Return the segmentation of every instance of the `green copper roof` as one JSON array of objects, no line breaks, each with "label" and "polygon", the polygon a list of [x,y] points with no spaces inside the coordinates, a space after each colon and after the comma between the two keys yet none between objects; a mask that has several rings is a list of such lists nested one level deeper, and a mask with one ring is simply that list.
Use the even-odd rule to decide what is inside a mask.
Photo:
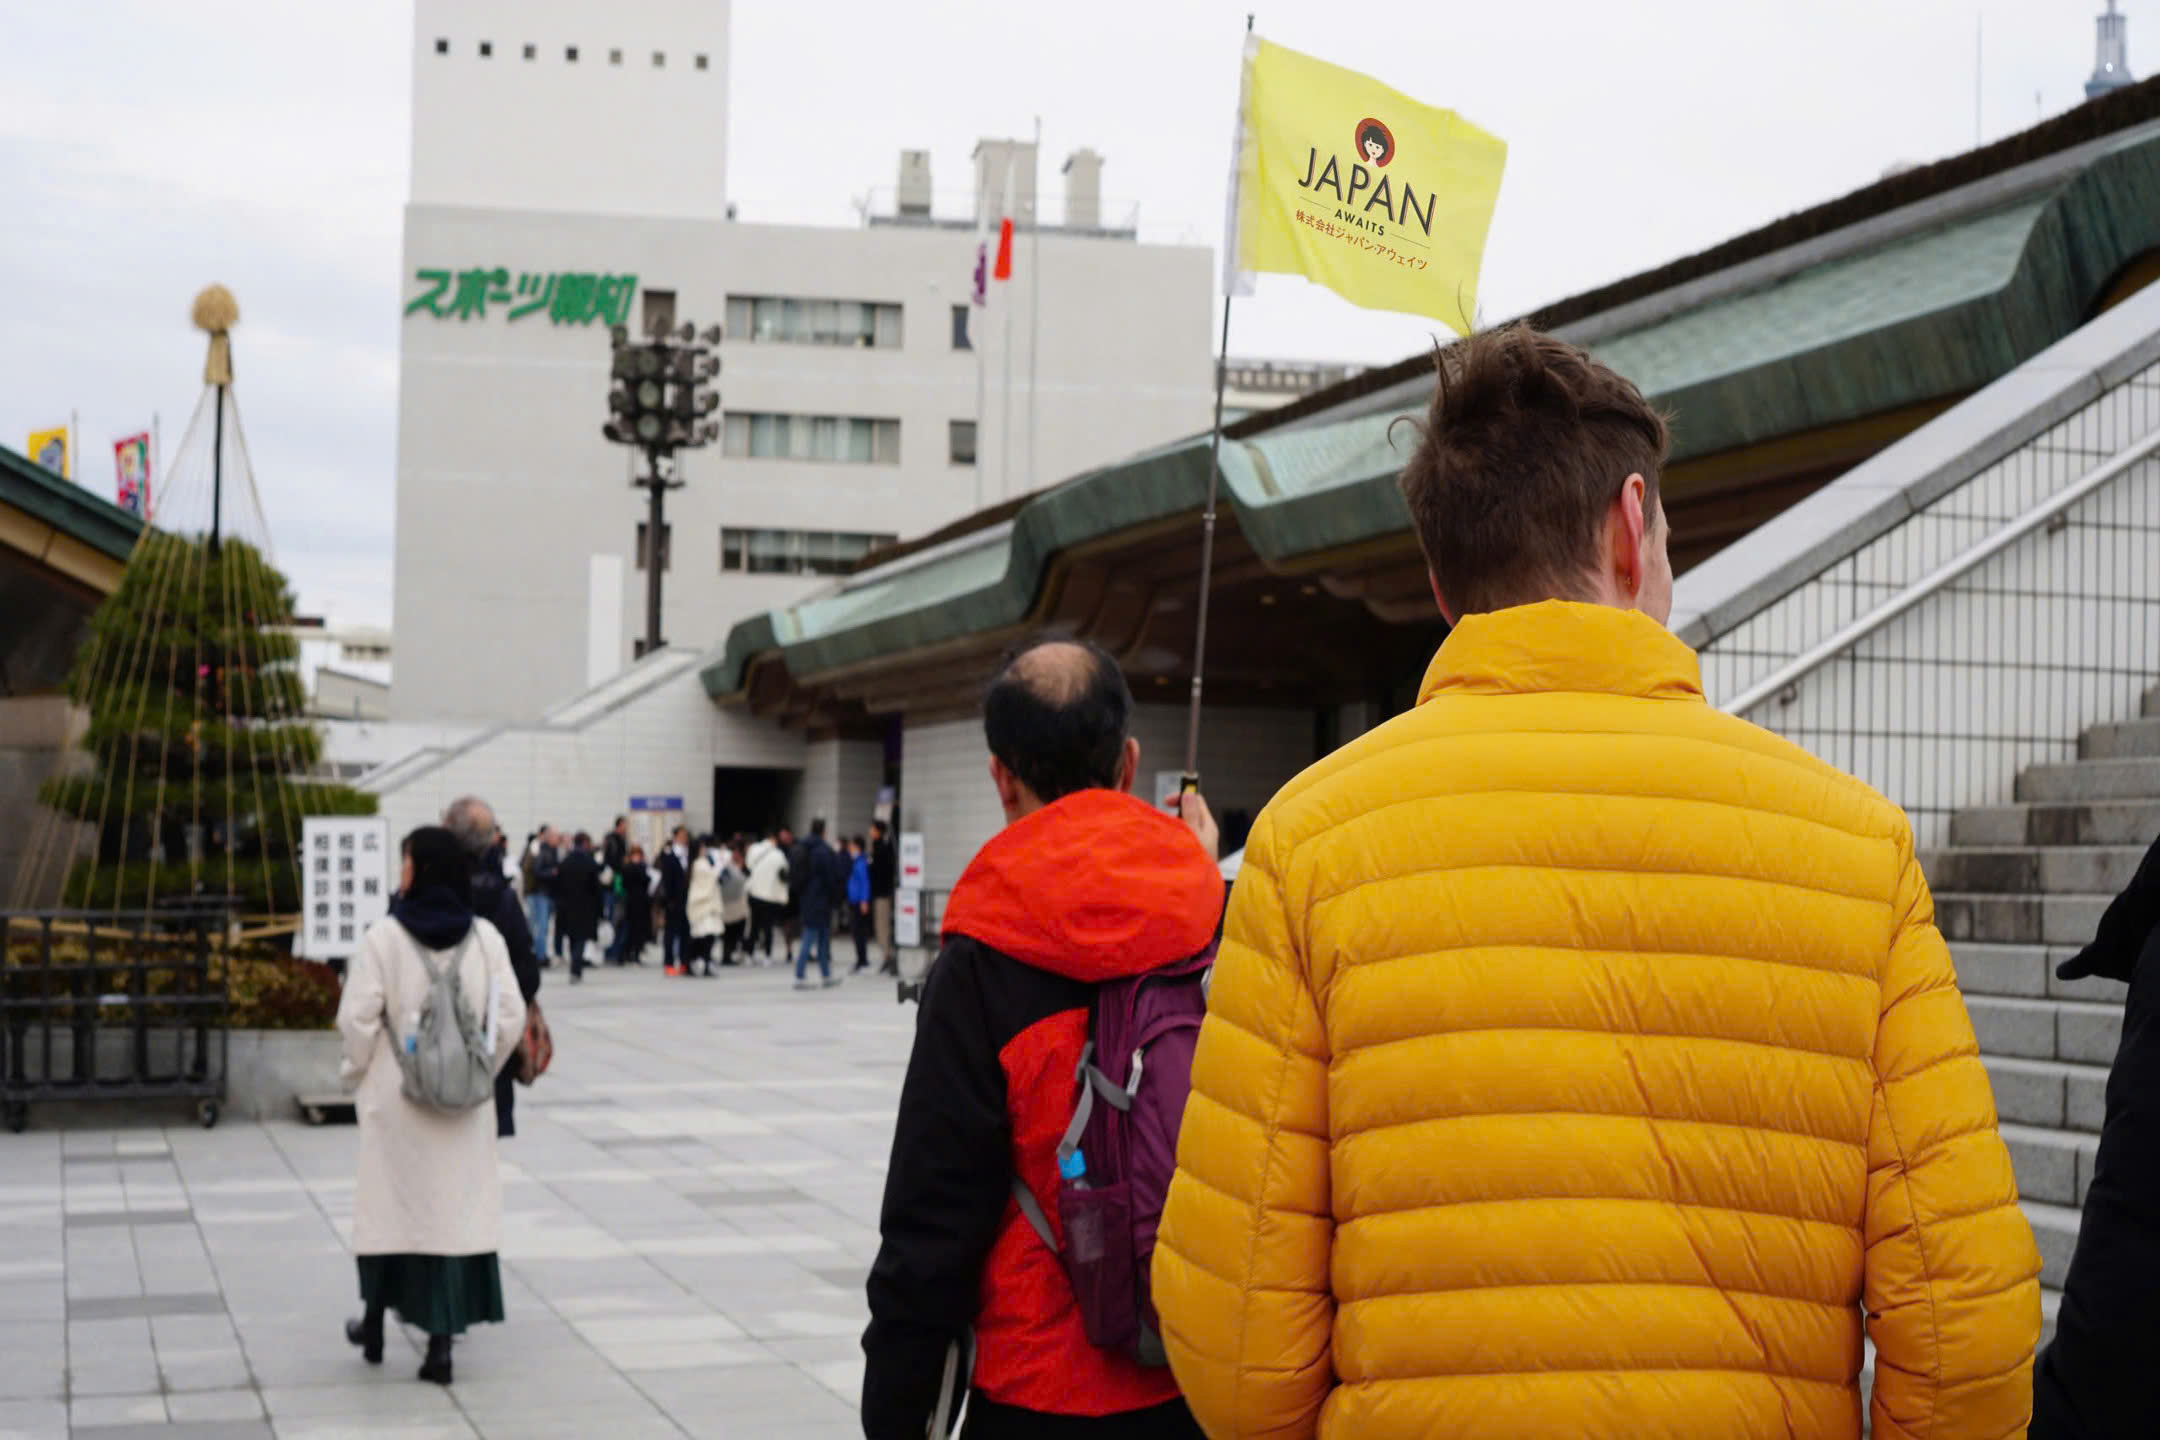
[{"label": "green copper roof", "polygon": [[[1673,416],[1675,460],[1689,458],[1967,393],[1993,380],[2081,325],[2111,280],[2133,259],[2160,246],[2160,124],[2146,124],[2076,152],[1909,207],[1891,237],[1814,263],[1771,267],[1763,280],[1660,311],[1652,304],[1642,322],[1598,333],[1597,317],[1565,327]],[[1077,477],[1034,498],[1003,528],[962,537],[932,557],[894,562],[895,573],[740,623],[701,674],[710,695],[738,692],[753,656],[778,648],[795,678],[1018,623],[1028,614],[1052,557],[1069,546],[1196,510],[1204,503],[1208,441],[1204,435]],[[1377,411],[1328,423],[1324,416],[1222,445],[1223,492],[1241,531],[1266,562],[1279,567],[1409,528],[1394,479],[1416,435],[1401,419],[1407,394]]]},{"label": "green copper roof", "polygon": [[126,562],[142,529],[142,520],[11,450],[0,446],[0,501],[20,510],[116,560]]}]

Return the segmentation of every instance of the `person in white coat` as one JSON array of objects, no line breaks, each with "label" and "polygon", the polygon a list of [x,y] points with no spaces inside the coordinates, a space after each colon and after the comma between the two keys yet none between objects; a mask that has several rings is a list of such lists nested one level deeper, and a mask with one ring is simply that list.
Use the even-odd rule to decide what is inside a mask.
[{"label": "person in white coat", "polygon": [[348,969],[336,1023],[342,1039],[342,1079],[355,1094],[360,1146],[351,1238],[365,1311],[345,1332],[371,1365],[382,1362],[386,1310],[430,1336],[421,1380],[451,1383],[451,1341],[470,1325],[504,1319],[499,1262],[502,1204],[494,1111],[488,1104],[448,1115],[407,1100],[393,1047],[414,1028],[430,987],[422,951],[438,966],[455,965],[464,996],[483,1025],[494,1006],[494,1062],[498,1070],[512,1057],[524,1028],[526,1009],[504,940],[494,926],[471,912],[471,863],[449,830],[426,826],[405,838],[401,884],[389,916],[370,927]]},{"label": "person in white coat", "polygon": [[683,968],[684,975],[702,972],[705,977],[714,976],[713,948],[724,930],[723,903],[720,886],[719,855],[710,838],[695,842],[688,872],[686,911],[692,944]]},{"label": "person in white coat", "polygon": [[750,951],[760,964],[771,963],[776,932],[788,910],[789,894],[789,847],[793,837],[783,826],[777,834],[752,847],[747,857],[748,883],[747,888],[751,909]]}]

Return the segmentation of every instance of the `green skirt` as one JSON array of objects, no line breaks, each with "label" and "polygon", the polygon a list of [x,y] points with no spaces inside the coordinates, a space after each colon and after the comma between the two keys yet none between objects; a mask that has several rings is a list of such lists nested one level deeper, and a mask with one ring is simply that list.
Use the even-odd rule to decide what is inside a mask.
[{"label": "green skirt", "polygon": [[362,1301],[371,1309],[379,1306],[397,1313],[403,1322],[434,1336],[458,1335],[474,1324],[502,1322],[504,1311],[498,1256],[491,1253],[452,1257],[412,1254],[365,1255],[356,1257]]}]

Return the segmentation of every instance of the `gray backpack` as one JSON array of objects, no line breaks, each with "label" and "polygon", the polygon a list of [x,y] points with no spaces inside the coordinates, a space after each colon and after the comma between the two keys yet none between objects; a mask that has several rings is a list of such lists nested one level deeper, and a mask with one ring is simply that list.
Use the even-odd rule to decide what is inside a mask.
[{"label": "gray backpack", "polygon": [[420,946],[417,951],[429,978],[429,991],[419,1010],[415,1032],[400,1039],[394,1047],[402,1074],[402,1094],[411,1102],[449,1114],[472,1109],[494,1098],[494,1065],[481,1020],[475,1016],[458,980],[459,963],[474,943],[471,934],[439,969],[430,951]]}]

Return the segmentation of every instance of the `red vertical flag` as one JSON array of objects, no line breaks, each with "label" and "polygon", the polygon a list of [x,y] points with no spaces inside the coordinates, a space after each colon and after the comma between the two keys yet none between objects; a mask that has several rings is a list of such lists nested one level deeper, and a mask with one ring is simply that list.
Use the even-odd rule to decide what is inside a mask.
[{"label": "red vertical flag", "polygon": [[1010,155],[1006,158],[1005,177],[1000,214],[999,236],[993,273],[994,279],[1002,281],[1009,280],[1012,275],[1014,229],[1013,216],[1013,167]]}]

